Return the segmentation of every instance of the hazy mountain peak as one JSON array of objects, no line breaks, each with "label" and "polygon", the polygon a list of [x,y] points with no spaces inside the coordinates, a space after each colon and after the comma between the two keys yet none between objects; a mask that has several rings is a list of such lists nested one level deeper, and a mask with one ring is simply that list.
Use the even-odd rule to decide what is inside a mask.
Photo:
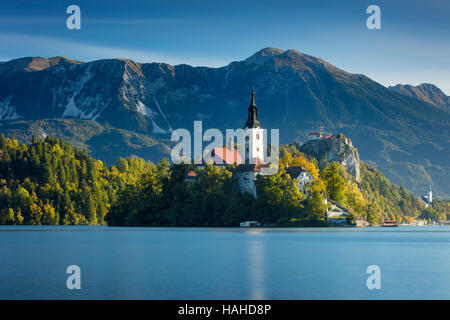
[{"label": "hazy mountain peak", "polygon": [[17,71],[21,71],[32,72],[44,70],[50,67],[61,64],[81,64],[82,62],[74,60],[69,59],[64,57],[54,57],[50,58],[36,57],[23,57],[25,58],[20,58],[8,61],[1,64],[0,71],[3,69],[7,69]]},{"label": "hazy mountain peak", "polygon": [[344,71],[338,68],[319,58],[306,54],[294,49],[283,50],[276,48],[268,47],[259,51],[244,61],[248,64],[254,63],[260,65],[269,61],[273,62],[277,67],[281,67],[285,66],[293,68],[297,70],[305,70],[316,67],[322,68],[324,67],[333,73],[338,72],[344,74],[349,74]]},{"label": "hazy mountain peak", "polygon": [[71,59],[61,56],[55,56],[57,57],[52,57],[47,59],[49,63],[49,67],[56,65],[65,64],[80,64],[84,63],[81,61]]},{"label": "hazy mountain peak", "polygon": [[285,51],[285,53],[290,54],[292,54],[304,56],[305,54],[295,49],[289,49]]},{"label": "hazy mountain peak", "polygon": [[274,56],[276,56],[283,53],[284,51],[280,49],[271,47],[267,47],[262,49],[248,58],[244,60],[247,63],[254,63],[259,64],[263,63],[268,59]]},{"label": "hazy mountain peak", "polygon": [[450,97],[446,95],[443,91],[433,84],[429,83],[423,83],[417,86],[414,86],[407,84],[406,85],[398,84],[394,86],[390,86],[389,89],[408,96],[427,102],[436,106],[445,108],[450,110]]}]

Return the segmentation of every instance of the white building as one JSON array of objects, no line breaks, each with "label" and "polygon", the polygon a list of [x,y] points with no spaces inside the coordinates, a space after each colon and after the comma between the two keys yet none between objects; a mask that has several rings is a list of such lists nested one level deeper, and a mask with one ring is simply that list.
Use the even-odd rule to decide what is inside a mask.
[{"label": "white building", "polygon": [[326,216],[327,222],[337,225],[344,225],[349,223],[349,221],[352,217],[348,209],[344,207],[338,203],[328,198],[328,202],[332,203],[331,204],[331,208],[327,209]]},{"label": "white building", "polygon": [[432,200],[432,192],[431,185],[429,186],[429,190],[428,194],[422,196],[422,200],[425,202],[425,206],[428,207],[430,204],[431,206]]},{"label": "white building", "polygon": [[239,188],[242,193],[248,193],[252,195],[256,198],[257,194],[256,185],[255,183],[257,176],[261,174],[261,168],[269,166],[261,161],[262,160],[257,159],[255,164],[243,164],[237,167],[236,171],[238,178],[238,182]]},{"label": "white building", "polygon": [[261,168],[269,166],[264,161],[264,153],[265,155],[263,136],[264,138],[264,129],[262,129],[257,116],[257,108],[255,102],[255,96],[254,91],[252,88],[251,101],[248,110],[248,118],[244,127],[245,139],[245,152],[244,163],[238,166],[236,170],[237,172],[239,188],[241,192],[246,192],[256,197],[256,186],[255,182],[257,175],[261,174]]},{"label": "white building", "polygon": [[287,167],[285,168],[286,174],[290,175],[291,179],[296,179],[297,181],[297,185],[300,191],[304,193],[306,186],[312,182],[313,178],[310,172],[305,168],[301,166],[293,166],[291,167]]},{"label": "white building", "polygon": [[318,140],[322,138],[323,136],[323,134],[322,133],[314,132],[310,132],[308,135],[308,139],[309,141],[314,140]]},{"label": "white building", "polygon": [[264,144],[263,140],[264,134],[264,129],[262,129],[259,121],[257,115],[257,108],[255,102],[255,98],[254,89],[252,89],[251,97],[251,101],[248,110],[248,118],[245,125],[244,129],[245,139],[245,164],[255,163],[256,159],[264,160]]}]

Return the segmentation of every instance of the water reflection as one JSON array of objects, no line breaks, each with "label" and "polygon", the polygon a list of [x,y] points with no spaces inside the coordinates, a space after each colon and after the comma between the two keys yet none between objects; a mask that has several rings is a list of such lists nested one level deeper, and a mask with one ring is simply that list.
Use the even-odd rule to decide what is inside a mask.
[{"label": "water reflection", "polygon": [[264,245],[263,241],[254,239],[249,241],[249,255],[248,253],[249,261],[250,285],[251,299],[258,300],[266,299],[265,288],[265,282],[264,275],[265,277],[264,266]]}]

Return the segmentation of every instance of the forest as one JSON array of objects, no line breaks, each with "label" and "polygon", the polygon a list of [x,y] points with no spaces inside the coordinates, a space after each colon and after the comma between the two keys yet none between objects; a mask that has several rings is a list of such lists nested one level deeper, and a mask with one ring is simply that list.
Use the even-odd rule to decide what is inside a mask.
[{"label": "forest", "polygon": [[[319,172],[316,159],[307,157],[292,146],[281,146],[280,151],[280,171],[275,175],[257,178],[257,198],[239,192],[236,185],[235,166],[220,167],[208,166],[204,169],[186,165],[173,165],[165,158],[156,164],[136,157],[122,158],[114,165],[109,167],[101,161],[92,158],[86,150],[80,150],[58,138],[32,139],[30,144],[19,144],[17,140],[0,135],[0,224],[53,225],[167,226],[186,227],[237,227],[241,221],[256,220],[268,226],[326,226],[324,192],[332,199],[347,207],[355,218],[363,217],[375,225],[389,219],[399,222],[410,222],[420,218],[430,221],[445,220],[450,213],[450,201],[435,201],[428,208],[404,188],[391,184],[380,171],[362,162],[361,167],[361,179],[359,183],[338,163],[330,163]],[[296,182],[282,169],[287,165],[304,167],[310,171],[315,180],[301,193]],[[198,176],[196,182],[185,183],[184,176],[189,169],[195,171]]]}]

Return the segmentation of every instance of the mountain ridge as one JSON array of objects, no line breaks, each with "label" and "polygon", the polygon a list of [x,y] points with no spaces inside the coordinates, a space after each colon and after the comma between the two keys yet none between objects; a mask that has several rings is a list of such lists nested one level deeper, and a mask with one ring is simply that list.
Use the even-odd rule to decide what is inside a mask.
[{"label": "mountain ridge", "polygon": [[[448,131],[449,113],[431,104],[389,89],[363,75],[349,73],[321,59],[293,50],[266,48],[243,60],[233,62],[221,68],[195,67],[183,64],[173,66],[163,63],[138,63],[128,59],[106,59],[83,63],[72,60],[55,60],[39,71],[37,66],[47,64],[41,61],[30,71],[22,71],[0,64],[0,121],[10,124],[7,130],[3,125],[0,131],[9,134],[18,121],[35,121],[45,119],[78,119],[97,122],[102,126],[115,128],[161,140],[167,140],[172,130],[178,128],[193,129],[193,120],[203,120],[203,128],[214,127],[221,129],[242,127],[245,121],[251,86],[255,86],[257,104],[262,125],[266,128],[280,128],[280,143],[305,142],[309,131],[322,131],[336,134],[341,132],[350,137],[358,148],[362,160],[367,161],[386,173],[393,183],[404,185],[417,194],[426,191],[430,182],[438,195],[450,196],[450,187],[446,179],[450,176]],[[109,154],[105,157],[109,159],[128,154]]]},{"label": "mountain ridge", "polygon": [[394,86],[390,86],[389,89],[408,96],[421,100],[450,111],[450,96],[448,96],[439,88],[433,84],[429,83],[423,83],[419,85],[414,86],[407,84],[406,85],[398,84]]}]

